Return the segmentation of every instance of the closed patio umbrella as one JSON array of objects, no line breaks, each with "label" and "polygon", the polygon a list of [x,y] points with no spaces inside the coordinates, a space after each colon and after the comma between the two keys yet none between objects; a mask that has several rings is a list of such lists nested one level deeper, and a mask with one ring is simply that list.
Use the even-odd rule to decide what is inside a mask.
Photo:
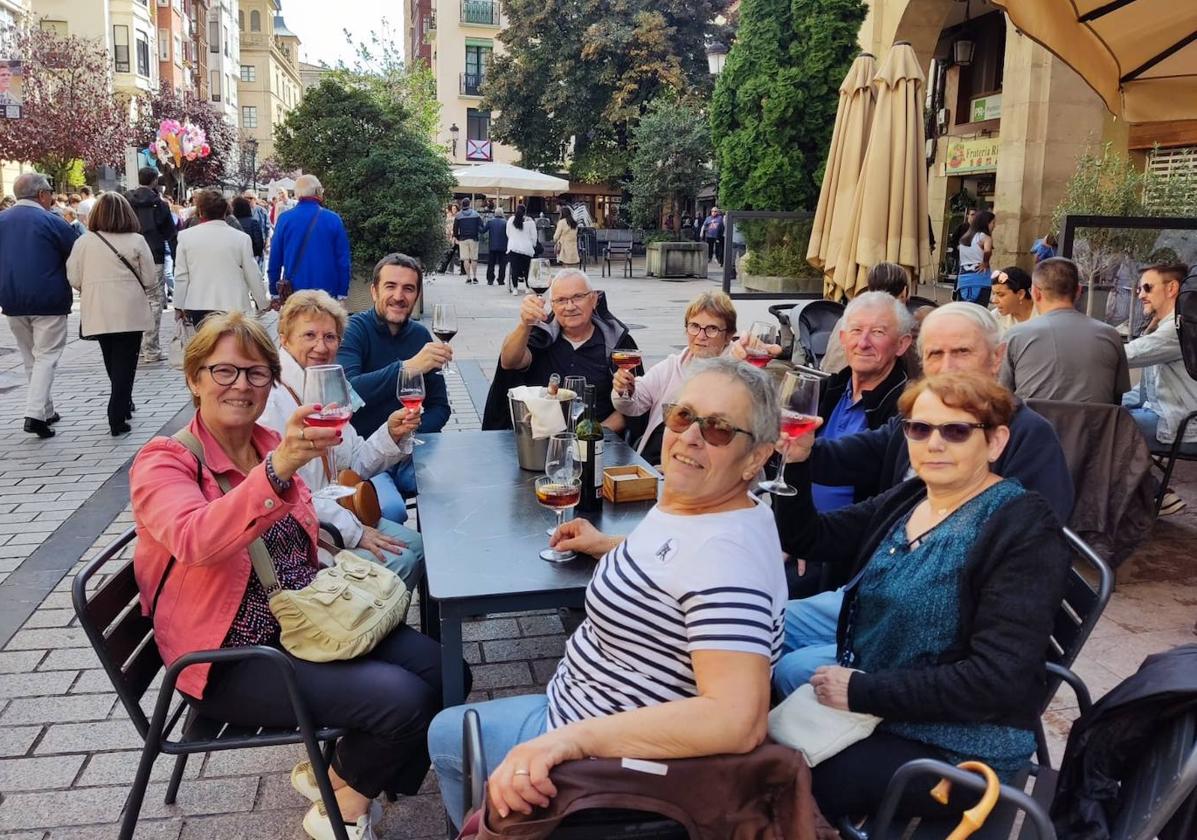
[{"label": "closed patio umbrella", "polygon": [[925,153],[924,102],[925,78],[909,42],[897,42],[893,46],[875,75],[876,101],[868,144],[829,290],[833,295],[841,292],[851,297],[866,286],[868,269],[882,261],[894,262],[906,268],[915,279],[932,276]]},{"label": "closed patio umbrella", "polygon": [[813,266],[824,271],[826,277],[825,284],[829,287],[863,160],[873,113],[874,101],[873,81],[876,65],[874,57],[868,53],[861,53],[853,62],[839,90],[839,99],[830,147],[808,247],[807,260]]},{"label": "closed patio umbrella", "polygon": [[1111,112],[1132,123],[1142,123],[1197,119],[1197,3],[1192,0],[1071,0],[1067,2],[1040,0],[992,0],[1006,11],[1016,28],[1067,63],[1102,97]]}]

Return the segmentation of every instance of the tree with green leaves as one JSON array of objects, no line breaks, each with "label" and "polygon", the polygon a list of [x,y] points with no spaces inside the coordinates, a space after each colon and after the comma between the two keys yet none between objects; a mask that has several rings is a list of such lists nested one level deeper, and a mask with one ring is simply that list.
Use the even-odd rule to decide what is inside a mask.
[{"label": "tree with green leaves", "polygon": [[349,236],[354,264],[358,271],[366,270],[386,254],[396,250],[419,258],[428,264],[445,250],[442,212],[455,184],[446,160],[413,123],[409,113],[395,99],[380,99],[362,86],[346,87],[335,79],[328,78],[309,92],[275,132],[278,163],[316,175],[324,185],[326,204],[341,215]]},{"label": "tree with green leaves", "polygon": [[673,98],[662,98],[651,102],[632,132],[631,177],[627,184],[631,199],[632,223],[644,227],[656,227],[663,209],[673,215],[676,230],[682,204],[695,198],[709,172],[706,165],[711,156],[709,121],[703,110],[694,103],[680,102]]},{"label": "tree with green leaves", "polygon": [[525,167],[554,170],[569,159],[573,177],[589,183],[626,177],[632,130],[651,101],[664,93],[705,94],[711,89],[704,50],[711,20],[727,5],[723,0],[615,0],[506,0],[503,7],[506,27],[498,36],[507,51],[494,59],[485,84],[483,107],[498,111],[492,124],[494,138],[519,149]]},{"label": "tree with green leaves", "polygon": [[720,179],[719,204],[730,208],[772,210],[813,209],[817,203],[823,166],[828,152],[838,101],[838,88],[858,51],[857,34],[867,12],[863,0],[742,0],[737,37],[714,89],[711,124]]}]

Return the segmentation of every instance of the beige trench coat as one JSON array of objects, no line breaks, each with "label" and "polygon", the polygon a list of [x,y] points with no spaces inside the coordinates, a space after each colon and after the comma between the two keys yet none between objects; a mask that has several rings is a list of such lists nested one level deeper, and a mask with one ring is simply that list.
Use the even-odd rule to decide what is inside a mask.
[{"label": "beige trench coat", "polygon": [[556,258],[559,264],[566,265],[576,265],[580,263],[577,238],[577,228],[571,228],[563,218],[558,222],[554,235],[554,241],[557,246]]},{"label": "beige trench coat", "polygon": [[[88,232],[76,240],[66,265],[69,284],[81,293],[81,334],[87,337],[118,332],[143,332],[153,327],[147,292],[152,291],[158,282],[156,268],[150,248],[141,233],[97,233]],[[137,271],[136,277],[100,238],[104,237]]]}]

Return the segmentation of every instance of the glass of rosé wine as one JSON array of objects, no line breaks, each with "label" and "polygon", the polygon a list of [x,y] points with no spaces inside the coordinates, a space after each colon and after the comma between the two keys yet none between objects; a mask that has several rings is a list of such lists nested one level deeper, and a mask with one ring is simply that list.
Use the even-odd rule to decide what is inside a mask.
[{"label": "glass of ros\u00e9 wine", "polygon": [[[818,420],[819,378],[810,374],[791,371],[786,373],[780,388],[781,434],[789,441],[809,432],[815,428]],[[759,488],[775,495],[786,496],[796,495],[797,490],[785,483],[784,472],[787,462],[784,450],[775,478],[761,483]]]}]

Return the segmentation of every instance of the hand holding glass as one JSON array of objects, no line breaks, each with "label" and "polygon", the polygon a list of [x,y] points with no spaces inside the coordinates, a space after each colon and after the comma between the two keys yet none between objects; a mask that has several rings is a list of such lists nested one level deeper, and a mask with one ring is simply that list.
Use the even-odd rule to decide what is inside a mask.
[{"label": "hand holding glass", "polygon": [[[437,339],[445,344],[449,343],[458,331],[458,325],[454,307],[449,304],[434,304],[432,332]],[[452,363],[452,361],[443,368],[445,373],[451,375],[459,375]]]},{"label": "hand holding glass", "polygon": [[[556,513],[556,527],[547,533],[551,536],[563,524],[565,511],[574,508],[580,500],[582,466],[575,453],[576,436],[568,433],[558,433],[549,439],[546,456],[545,475],[535,481],[535,490],[538,502]],[[571,551],[562,552],[551,548],[540,551],[541,559],[551,562],[562,562],[573,559],[576,555]]]},{"label": "hand holding glass", "polygon": [[780,342],[778,326],[769,322],[757,321],[751,324],[748,334],[748,341],[745,347],[747,356],[746,361],[757,368],[763,368],[771,361],[771,356],[768,350],[768,345],[776,345]]},{"label": "hand holding glass", "polygon": [[[340,365],[317,365],[306,368],[303,389],[303,403],[311,405],[320,405],[320,411],[310,414],[304,419],[305,425],[321,428],[331,428],[339,430],[349,422],[352,412],[349,384]],[[331,483],[318,492],[329,498],[337,498],[354,494],[354,489]]]},{"label": "hand holding glass", "polygon": [[[819,378],[812,375],[792,371],[786,373],[780,388],[781,432],[789,441],[813,430],[818,420]],[[784,481],[784,470],[787,463],[786,452],[783,450],[775,479],[760,484],[759,488],[775,495],[792,496],[797,494],[797,490]]]},{"label": "hand holding glass", "polygon": [[[641,352],[636,349],[618,349],[611,352],[611,361],[618,369],[630,372],[640,365],[642,360]],[[626,393],[621,393],[621,396],[630,396],[630,392]]]}]

